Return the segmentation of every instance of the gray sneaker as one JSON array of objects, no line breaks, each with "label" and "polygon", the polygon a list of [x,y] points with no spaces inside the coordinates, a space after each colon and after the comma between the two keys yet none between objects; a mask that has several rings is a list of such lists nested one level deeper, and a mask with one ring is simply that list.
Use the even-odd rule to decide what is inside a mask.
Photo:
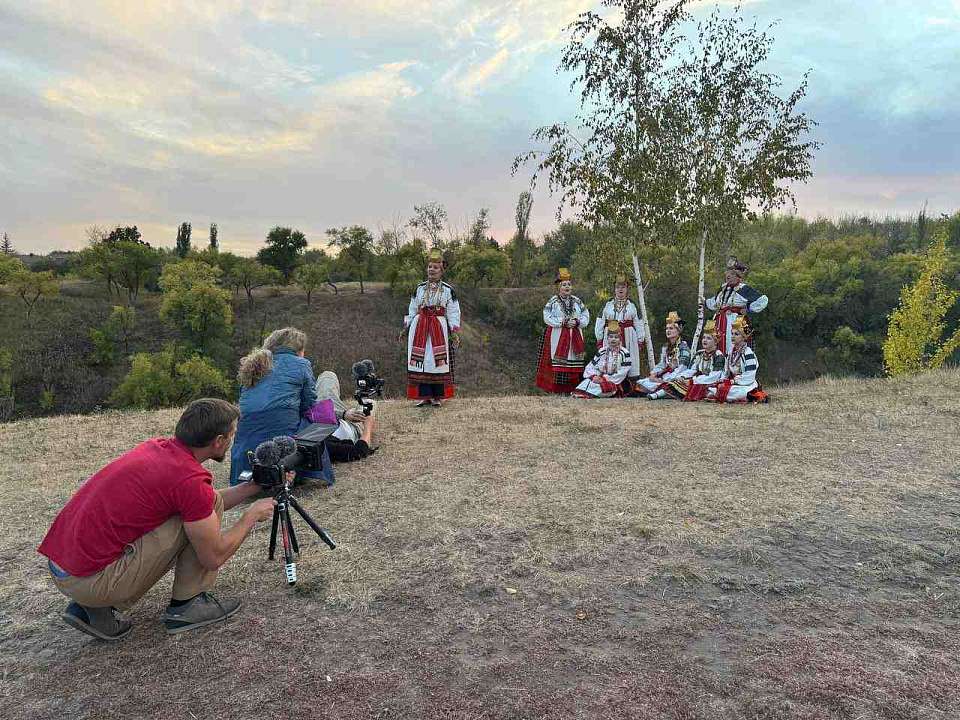
[{"label": "gray sneaker", "polygon": [[101,640],[114,641],[122,639],[132,630],[132,623],[128,620],[118,617],[112,607],[104,607],[96,608],[84,606],[72,601],[61,616],[66,623],[78,630]]},{"label": "gray sneaker", "polygon": [[198,595],[183,605],[176,607],[168,607],[162,618],[168,634],[175,634],[202,627],[218,622],[230,617],[240,609],[241,603],[240,599],[224,600],[219,600],[211,594],[205,592]]}]

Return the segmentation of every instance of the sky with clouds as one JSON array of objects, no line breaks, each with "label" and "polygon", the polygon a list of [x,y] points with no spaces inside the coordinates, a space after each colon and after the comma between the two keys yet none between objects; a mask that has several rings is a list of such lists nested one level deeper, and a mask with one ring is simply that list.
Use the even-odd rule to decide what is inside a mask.
[{"label": "sky with clouds", "polygon": [[[0,0],[0,225],[21,252],[82,247],[87,225],[137,224],[152,245],[172,245],[180,221],[192,221],[196,242],[211,221],[219,223],[222,247],[250,255],[272,225],[295,225],[320,244],[325,228],[358,222],[375,229],[404,223],[414,204],[439,201],[462,228],[481,206],[489,208],[495,236],[509,238],[517,194],[527,187],[528,175],[510,177],[511,158],[530,148],[529,135],[535,127],[570,117],[576,109],[566,78],[556,75],[566,25],[580,12],[600,5],[590,0],[108,0]],[[812,181],[796,190],[800,215],[864,213],[876,215],[915,213],[927,202],[932,213],[960,209],[960,0],[751,0],[743,8],[763,25],[776,21],[772,68],[790,85],[811,69],[806,110],[819,124],[814,137],[822,142]],[[537,191],[531,229],[541,234],[555,226],[555,200]],[[714,3],[695,3],[698,15]]]}]

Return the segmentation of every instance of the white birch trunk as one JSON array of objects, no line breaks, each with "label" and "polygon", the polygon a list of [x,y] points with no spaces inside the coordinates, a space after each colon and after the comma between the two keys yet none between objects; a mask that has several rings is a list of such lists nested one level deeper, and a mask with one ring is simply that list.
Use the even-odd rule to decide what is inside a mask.
[{"label": "white birch trunk", "polygon": [[695,354],[699,346],[700,337],[703,329],[705,316],[704,298],[705,268],[705,257],[706,229],[704,229],[702,234],[700,247],[699,264],[698,307],[698,314],[696,330],[692,341],[691,352]]},{"label": "white birch trunk", "polygon": [[632,257],[634,271],[638,294],[638,298],[642,320],[645,329],[646,339],[646,349],[649,369],[652,369],[656,364],[654,355],[653,340],[646,308],[644,290],[637,257],[634,253]]}]

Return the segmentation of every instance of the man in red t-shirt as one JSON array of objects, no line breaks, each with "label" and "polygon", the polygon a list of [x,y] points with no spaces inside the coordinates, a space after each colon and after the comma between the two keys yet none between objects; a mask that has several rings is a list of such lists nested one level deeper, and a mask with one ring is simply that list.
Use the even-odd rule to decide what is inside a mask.
[{"label": "man in red t-shirt", "polygon": [[76,629],[104,640],[118,640],[130,632],[132,623],[116,615],[116,609],[129,609],[173,567],[175,572],[171,603],[162,617],[168,633],[177,633],[228,618],[240,608],[240,600],[219,600],[209,593],[215,582],[219,568],[234,554],[255,524],[272,516],[275,502],[271,497],[253,502],[230,530],[221,530],[222,513],[260,491],[254,483],[245,483],[219,491],[212,489],[212,474],[201,466],[207,460],[223,461],[235,435],[239,413],[234,405],[219,399],[202,399],[192,402],[181,415],[173,437],[148,440],[107,465],[84,483],[59,514],[37,550],[46,557],[56,587],[72,600],[62,618]]}]

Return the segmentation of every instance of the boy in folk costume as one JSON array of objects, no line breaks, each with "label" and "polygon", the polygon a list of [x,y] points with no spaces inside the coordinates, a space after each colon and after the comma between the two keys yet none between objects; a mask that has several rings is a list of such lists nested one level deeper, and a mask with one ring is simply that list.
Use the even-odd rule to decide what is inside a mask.
[{"label": "boy in folk costume", "polygon": [[460,306],[454,288],[441,280],[445,264],[440,250],[432,250],[428,256],[427,271],[427,280],[418,286],[410,302],[404,325],[407,331],[407,365],[408,375],[407,398],[418,400],[417,407],[428,405],[441,406],[441,400],[453,397],[455,390],[453,370],[453,353],[460,343],[459,334],[461,322]]},{"label": "boy in folk costume", "polygon": [[713,298],[701,299],[705,304],[706,308],[715,313],[714,319],[717,333],[717,348],[727,356],[733,344],[731,336],[732,326],[737,317],[762,311],[767,307],[768,298],[743,282],[749,268],[742,262],[732,257],[728,260],[724,276],[725,282]]},{"label": "boy in folk costume", "polygon": [[589,311],[581,300],[572,294],[572,276],[567,268],[560,268],[556,278],[557,294],[550,298],[543,310],[543,317],[546,327],[541,342],[537,372],[536,385],[547,392],[567,394],[574,390],[581,379],[585,364],[584,353],[584,341],[582,329],[589,321]]},{"label": "boy in folk costume", "polygon": [[655,399],[667,397],[693,402],[705,399],[709,389],[722,380],[726,364],[726,357],[716,348],[716,334],[714,321],[706,322],[702,336],[702,349],[694,356],[691,366],[683,371],[675,378],[665,383],[651,397]]},{"label": "boy in folk costume", "polygon": [[741,316],[734,321],[731,330],[733,346],[728,356],[723,378],[720,383],[708,389],[708,399],[723,403],[768,402],[768,396],[764,393],[756,379],[758,363],[755,353],[748,343],[752,331],[745,316]]},{"label": "boy in folk costume", "polygon": [[639,315],[636,305],[628,298],[630,283],[626,276],[621,275],[615,279],[614,298],[607,302],[595,322],[595,336],[598,341],[598,350],[606,347],[606,329],[611,321],[616,321],[620,328],[621,347],[629,354],[632,362],[627,378],[630,388],[641,379],[640,362],[641,352],[645,339],[643,323],[639,321]]},{"label": "boy in folk costume", "polygon": [[620,345],[622,329],[617,321],[613,320],[608,323],[604,336],[605,343],[586,367],[583,374],[584,379],[571,394],[575,398],[604,398],[622,395],[623,385],[631,369],[631,357],[628,351]]},{"label": "boy in folk costume", "polygon": [[660,361],[651,371],[648,377],[639,381],[635,388],[635,393],[653,399],[652,395],[662,388],[664,383],[668,382],[676,377],[691,364],[691,353],[688,345],[681,337],[683,322],[676,311],[671,311],[668,315],[665,322],[665,331],[667,342],[661,349]]}]

